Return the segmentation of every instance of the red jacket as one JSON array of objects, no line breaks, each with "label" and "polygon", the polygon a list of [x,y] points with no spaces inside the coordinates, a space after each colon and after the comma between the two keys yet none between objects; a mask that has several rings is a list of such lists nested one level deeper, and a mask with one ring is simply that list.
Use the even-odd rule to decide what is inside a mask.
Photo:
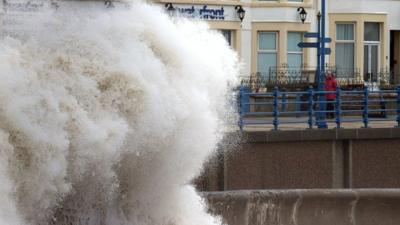
[{"label": "red jacket", "polygon": [[[328,74],[326,78],[325,85],[325,90],[328,91],[336,91],[337,87],[337,82],[335,78],[332,75]],[[336,93],[327,93],[326,95],[326,99],[329,100],[335,100],[336,98]]]}]

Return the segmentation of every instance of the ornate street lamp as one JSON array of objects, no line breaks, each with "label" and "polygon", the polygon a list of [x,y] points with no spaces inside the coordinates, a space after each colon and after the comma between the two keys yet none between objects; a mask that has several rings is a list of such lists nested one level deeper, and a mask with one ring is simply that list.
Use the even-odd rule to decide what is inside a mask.
[{"label": "ornate street lamp", "polygon": [[112,0],[105,0],[104,3],[105,4],[107,8],[114,8],[114,5]]},{"label": "ornate street lamp", "polygon": [[303,7],[299,7],[297,10],[299,13],[300,18],[303,24],[304,24],[305,21],[307,16],[307,13]]},{"label": "ornate street lamp", "polygon": [[165,8],[167,12],[170,16],[173,16],[175,12],[176,9],[173,7],[172,3],[166,3],[165,6]]},{"label": "ornate street lamp", "polygon": [[237,13],[239,18],[241,21],[242,22],[245,16],[245,12],[247,12],[241,7],[243,6],[238,5],[234,7],[236,8],[235,9]]}]

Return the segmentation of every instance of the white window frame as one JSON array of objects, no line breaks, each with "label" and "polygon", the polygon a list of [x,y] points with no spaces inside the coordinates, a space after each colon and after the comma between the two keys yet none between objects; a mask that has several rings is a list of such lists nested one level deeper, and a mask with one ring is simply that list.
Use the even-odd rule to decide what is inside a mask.
[{"label": "white window frame", "polygon": [[[364,43],[363,46],[363,50],[366,45],[370,48],[370,46],[376,46],[378,47],[377,52],[377,61],[378,59],[377,66],[377,70],[378,74],[381,68],[381,44],[382,38],[381,25],[382,27],[381,23],[377,22],[370,22],[373,23],[378,23],[379,25],[379,41],[365,41],[365,35],[363,34]],[[371,69],[371,64],[369,64],[368,67],[369,72]],[[365,23],[369,23],[367,21],[363,23],[364,29],[365,31]],[[371,57],[370,51],[369,54],[368,58],[370,59]],[[364,75],[366,72],[367,71],[364,71]],[[365,61],[364,64],[366,63]]]},{"label": "white window frame", "polygon": [[[278,32],[276,31],[260,31],[258,32],[257,41],[257,49],[258,53],[277,53],[278,51]],[[276,41],[275,46],[275,50],[261,50],[259,44],[259,35],[262,33],[271,34],[275,34],[275,39]]]},{"label": "white window frame", "polygon": [[[344,43],[344,44],[348,43],[352,43],[354,48],[353,50],[354,54],[353,58],[353,69],[357,68],[356,67],[356,32],[356,23],[352,22],[336,22],[335,25],[335,31],[336,29],[335,36],[335,47],[336,49],[336,44]],[[344,24],[348,25],[349,24],[353,25],[353,40],[338,40],[337,37],[337,25],[340,24]],[[335,52],[335,58],[336,56],[336,50]],[[336,65],[336,62],[335,63]]]},{"label": "white window frame", "polygon": [[[277,67],[279,56],[278,57],[279,41],[279,32],[277,31],[258,31],[257,34],[257,58],[260,53],[274,53],[276,56],[276,63],[275,67]],[[259,38],[261,33],[274,34],[275,34],[275,42],[276,40],[275,46],[275,50],[264,50],[260,49],[260,42]],[[259,63],[257,59],[257,64]],[[258,70],[257,72],[259,72]]]},{"label": "white window frame", "polygon": [[[364,50],[365,46],[368,46],[368,48],[371,48],[371,46],[377,46],[377,71],[379,74],[379,72],[381,68],[381,55],[380,50],[381,52],[381,46],[380,42],[374,41],[364,41],[364,45],[363,48]],[[368,59],[371,60],[371,51],[369,51]],[[371,64],[368,64],[368,71],[370,71],[371,69]],[[364,71],[364,75],[367,72],[367,71]],[[365,61],[364,64],[366,63]]]},{"label": "white window frame", "polygon": [[[224,37],[228,43],[230,47],[233,47],[234,43],[234,37],[233,39],[234,34],[234,30],[230,29],[218,29],[218,30]],[[225,34],[224,36],[224,32],[228,32],[230,33],[229,36],[229,40],[227,40]]]},{"label": "white window frame", "polygon": [[[287,62],[288,60],[289,53],[290,54],[296,55],[300,55],[301,57],[301,65],[303,65],[304,61],[304,50],[305,49],[301,48],[300,47],[301,51],[290,51],[287,49]],[[304,40],[303,36],[304,34],[304,32],[300,31],[288,31],[287,34],[287,41],[286,39],[287,43],[289,39],[289,33],[300,33],[301,37],[302,37],[301,42],[305,41]],[[289,67],[290,66],[288,62],[287,63]],[[288,42],[287,44],[287,48],[288,48]]]}]

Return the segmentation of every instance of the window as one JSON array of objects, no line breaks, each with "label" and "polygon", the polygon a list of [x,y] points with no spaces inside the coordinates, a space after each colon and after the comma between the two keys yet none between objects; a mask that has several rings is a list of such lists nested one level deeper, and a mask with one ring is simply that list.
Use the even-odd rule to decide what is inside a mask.
[{"label": "window", "polygon": [[257,63],[257,68],[258,72],[260,72],[262,76],[268,76],[271,67],[276,67],[277,63],[277,32],[259,32],[258,35],[258,42]]},{"label": "window", "polygon": [[302,35],[304,35],[300,32],[290,32],[288,33],[287,46],[287,62],[289,67],[301,68],[303,61],[303,53],[302,49],[298,47],[298,43],[302,42]]},{"label": "window", "polygon": [[354,24],[341,23],[336,25],[336,51],[335,57],[337,73],[343,76],[348,77],[352,77],[354,73],[354,60],[355,56],[354,53],[355,45]]},{"label": "window", "polygon": [[364,26],[364,40],[367,41],[375,41],[379,42],[380,40],[380,24],[378,23],[366,22]]},{"label": "window", "polygon": [[225,38],[229,46],[232,46],[232,30],[220,30],[221,33]]},{"label": "window", "polygon": [[372,22],[366,22],[364,25],[364,77],[365,81],[372,82],[378,82],[378,75],[380,58],[379,50],[380,52],[380,24]]}]

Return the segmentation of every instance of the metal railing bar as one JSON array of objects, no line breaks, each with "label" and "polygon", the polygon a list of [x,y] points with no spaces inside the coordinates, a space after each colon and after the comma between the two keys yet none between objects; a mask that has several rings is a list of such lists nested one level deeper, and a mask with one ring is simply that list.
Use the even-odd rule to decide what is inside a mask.
[{"label": "metal railing bar", "polygon": [[308,114],[308,111],[288,111],[284,112],[279,112],[280,115],[284,114],[288,115],[289,114],[306,114],[304,115]]},{"label": "metal railing bar", "polygon": [[271,105],[274,103],[272,102],[256,102],[252,103],[244,103],[244,105]]},{"label": "metal railing bar", "polygon": [[273,112],[248,112],[250,113],[246,113],[242,116],[250,116],[254,115],[252,116],[257,115],[259,116],[264,115],[273,115]]}]

